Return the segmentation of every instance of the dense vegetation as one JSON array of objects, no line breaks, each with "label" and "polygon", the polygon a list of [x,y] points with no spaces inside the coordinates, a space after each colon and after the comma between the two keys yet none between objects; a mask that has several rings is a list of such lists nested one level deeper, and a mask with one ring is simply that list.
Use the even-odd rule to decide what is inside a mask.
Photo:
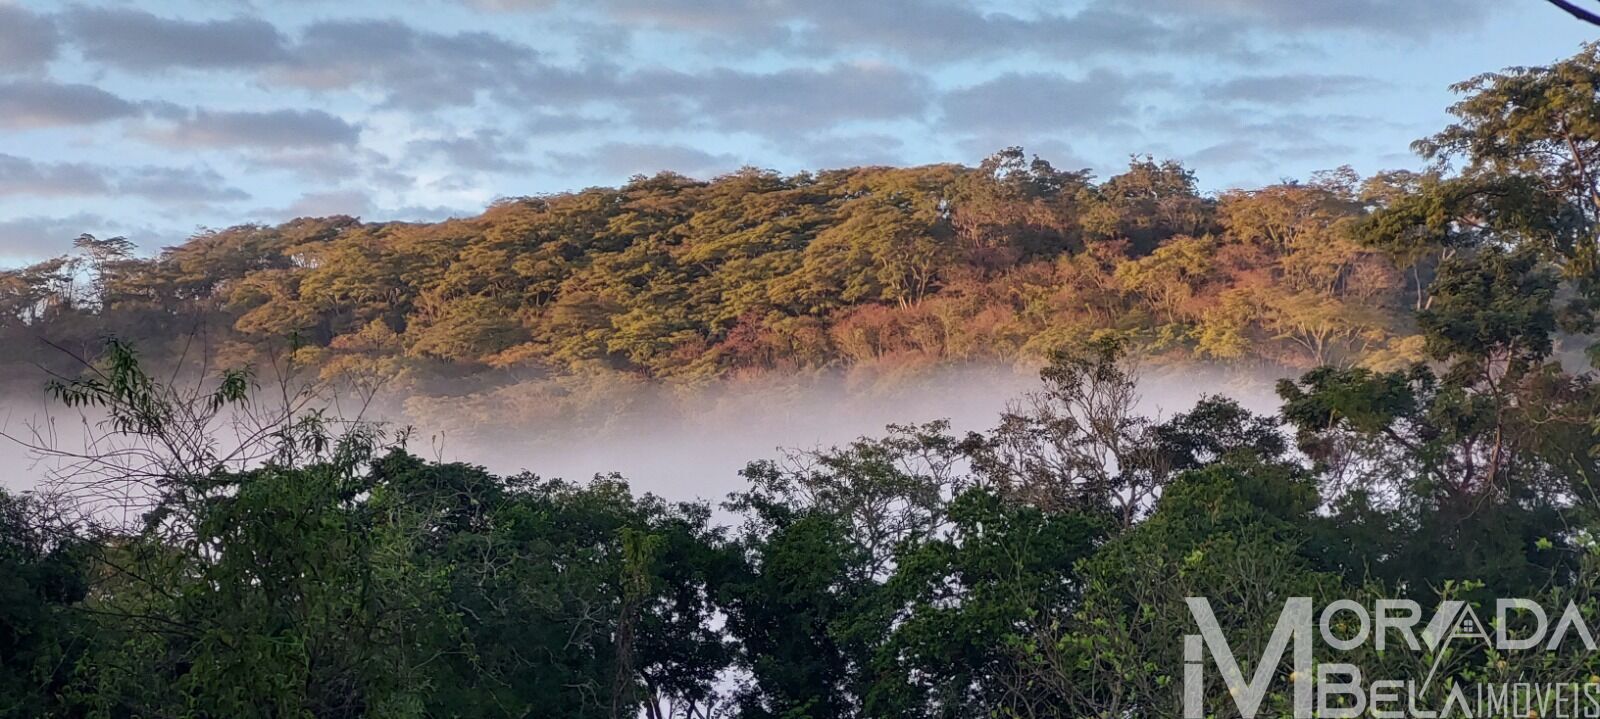
[{"label": "dense vegetation", "polygon": [[[95,334],[114,326],[158,364],[181,350],[173,328],[224,322],[221,342],[257,357],[248,337],[286,339],[317,368],[400,376],[419,367],[526,366],[549,372],[621,371],[671,377],[856,362],[1040,354],[1043,387],[985,432],[958,436],[938,422],[746,468],[747,489],[714,507],[633,496],[619,477],[578,484],[421,460],[406,451],[408,438],[251,390],[262,375],[230,370],[202,393],[162,381],[122,342],[109,343],[90,366],[50,385],[57,400],[106,414],[104,441],[66,459],[52,494],[0,497],[0,715],[83,717],[1116,717],[1177,715],[1186,596],[1211,596],[1238,652],[1255,657],[1285,597],[1534,598],[1598,613],[1600,386],[1553,360],[1558,338],[1591,332],[1600,279],[1595,232],[1600,211],[1600,51],[1590,48],[1569,62],[1472,79],[1453,125],[1418,148],[1456,169],[1316,180],[1203,199],[1181,167],[1143,162],[1099,185],[1007,151],[979,168],[862,169],[788,178],[750,171],[706,184],[663,175],[620,188],[501,203],[479,218],[420,227],[315,219],[206,234],[153,260],[131,260],[122,242],[84,238],[82,255],[6,275],[6,341],[45,330],[63,348],[99,347]],[[1123,357],[1130,351],[1316,366],[1279,386],[1281,413],[1259,417],[1216,397],[1164,422],[1137,416]],[[1448,676],[1588,681],[1598,661],[1579,647],[1530,659],[1467,650],[1444,662]],[[1403,677],[1416,657],[1392,651],[1342,658]],[[1287,712],[1287,681],[1275,683],[1268,711]],[[1210,682],[1211,707],[1226,707],[1227,686]],[[136,511],[108,517],[107,496]]]},{"label": "dense vegetation", "polygon": [[6,333],[48,332],[61,339],[93,338],[106,326],[156,339],[171,326],[204,322],[239,349],[295,335],[305,347],[304,361],[334,371],[459,373],[501,368],[554,372],[619,371],[660,378],[699,378],[745,369],[789,371],[842,364],[912,364],[1044,355],[1083,334],[1116,332],[1173,357],[1310,366],[1417,359],[1408,314],[1437,264],[1433,254],[1390,255],[1360,241],[1348,230],[1424,177],[1398,173],[1362,181],[1344,170],[1311,181],[1201,197],[1192,174],[1175,163],[1136,159],[1127,172],[1099,183],[1010,149],[972,167],[859,168],[788,176],[752,169],[704,182],[666,173],[613,188],[499,202],[479,217],[433,224],[363,223],[347,217],[300,219],[275,227],[246,226],[205,233],[150,260],[130,259],[125,242],[83,238],[80,253],[6,274],[3,313]]},{"label": "dense vegetation", "polygon": [[518,377],[615,371],[656,378],[702,378],[742,370],[795,370],[841,365],[911,365],[985,359],[1041,358],[1082,336],[1111,333],[1173,358],[1309,367],[1325,364],[1393,366],[1422,357],[1409,312],[1422,303],[1447,237],[1390,246],[1362,239],[1373,215],[1438,184],[1438,177],[1393,172],[1363,181],[1344,169],[1304,182],[1202,197],[1191,173],[1175,163],[1136,159],[1127,172],[1096,184],[1086,172],[1064,172],[1013,147],[971,167],[858,168],[788,176],[753,169],[704,182],[666,173],[613,188],[499,202],[479,217],[433,224],[363,223],[349,217],[305,218],[277,226],[244,226],[204,233],[151,259],[134,259],[128,240],[80,238],[78,253],[0,274],[0,333],[11,347],[35,349],[7,355],[13,361],[51,360],[53,352],[32,339],[42,333],[58,344],[89,347],[109,328],[155,353],[181,353],[173,327],[201,327],[237,363],[258,358],[263,344],[296,338],[302,362],[332,373],[353,371],[391,378],[471,374],[498,367]]},{"label": "dense vegetation", "polygon": [[[1219,397],[1160,423],[1134,414],[1135,390],[1113,343],[1058,357],[1043,373],[1043,386],[987,432],[955,436],[940,422],[746,467],[747,489],[713,507],[634,496],[616,476],[578,484],[420,460],[377,428],[252,404],[247,377],[229,373],[208,393],[192,394],[150,377],[119,343],[85,378],[53,385],[59,400],[108,412],[104,452],[57,478],[65,496],[3,498],[0,562],[6,594],[0,619],[0,714],[15,716],[192,717],[769,717],[1176,716],[1182,635],[1193,631],[1184,596],[1213,597],[1238,652],[1255,657],[1285,596],[1465,599],[1524,596],[1596,610],[1596,418],[1600,388],[1547,362],[1550,328],[1504,316],[1549,316],[1552,293],[1523,291],[1543,270],[1490,255],[1497,280],[1457,291],[1482,275],[1446,270],[1427,337],[1437,341],[1442,371],[1321,368],[1281,385],[1282,417],[1256,416]],[[1448,676],[1587,681],[1597,661],[1575,641],[1568,652],[1503,657],[1468,651],[1450,659]],[[121,523],[83,514],[66,500],[133,484],[132,516]],[[193,430],[238,425],[229,408],[269,419],[244,455]],[[1360,654],[1367,670],[1409,676],[1410,654]],[[1289,682],[1277,683],[1269,711],[1287,711]],[[1225,707],[1226,687],[1211,682],[1211,706]]]}]

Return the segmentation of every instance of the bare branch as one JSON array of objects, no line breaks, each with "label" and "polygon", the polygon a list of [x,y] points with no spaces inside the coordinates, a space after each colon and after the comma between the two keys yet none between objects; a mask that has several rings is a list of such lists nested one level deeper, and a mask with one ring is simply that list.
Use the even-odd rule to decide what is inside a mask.
[{"label": "bare branch", "polygon": [[1547,0],[1552,4],[1579,19],[1592,24],[1600,25],[1600,14],[1583,8],[1568,0]]}]

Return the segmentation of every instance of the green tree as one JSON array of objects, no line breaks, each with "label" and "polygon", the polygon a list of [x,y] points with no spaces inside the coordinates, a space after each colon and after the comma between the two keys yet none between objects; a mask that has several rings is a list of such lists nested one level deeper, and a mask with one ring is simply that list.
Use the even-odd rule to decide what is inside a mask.
[{"label": "green tree", "polygon": [[75,609],[86,597],[91,586],[90,567],[92,544],[54,508],[35,497],[0,491],[0,716],[21,718],[56,715],[67,705],[64,695],[74,667],[83,655],[88,627]]}]

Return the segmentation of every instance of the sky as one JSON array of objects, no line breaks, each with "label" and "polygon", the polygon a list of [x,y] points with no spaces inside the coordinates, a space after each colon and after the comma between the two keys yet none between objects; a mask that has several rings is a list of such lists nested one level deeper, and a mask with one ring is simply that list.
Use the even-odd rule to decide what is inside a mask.
[{"label": "sky", "polygon": [[1060,167],[1114,175],[1134,154],[1182,160],[1208,191],[1266,184],[1348,164],[1361,173],[1421,166],[1408,144],[1448,124],[1452,83],[1508,66],[1549,64],[1600,34],[1541,0],[788,0],[251,0],[63,2],[0,0],[0,265],[11,266],[67,252],[78,234],[124,235],[150,253],[202,229],[344,213],[370,220],[431,220],[475,214],[494,199],[611,185],[664,169],[704,179],[748,165],[786,172],[870,164],[976,163],[995,150],[1019,145]]}]

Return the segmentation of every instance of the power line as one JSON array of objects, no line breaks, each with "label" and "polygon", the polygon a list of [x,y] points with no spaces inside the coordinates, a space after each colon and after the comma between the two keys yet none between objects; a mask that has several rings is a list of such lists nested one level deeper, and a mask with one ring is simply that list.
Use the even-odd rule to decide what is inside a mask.
[{"label": "power line", "polygon": [[1567,12],[1575,17],[1595,25],[1600,25],[1600,14],[1583,8],[1567,0],[1548,0],[1553,4]]}]

